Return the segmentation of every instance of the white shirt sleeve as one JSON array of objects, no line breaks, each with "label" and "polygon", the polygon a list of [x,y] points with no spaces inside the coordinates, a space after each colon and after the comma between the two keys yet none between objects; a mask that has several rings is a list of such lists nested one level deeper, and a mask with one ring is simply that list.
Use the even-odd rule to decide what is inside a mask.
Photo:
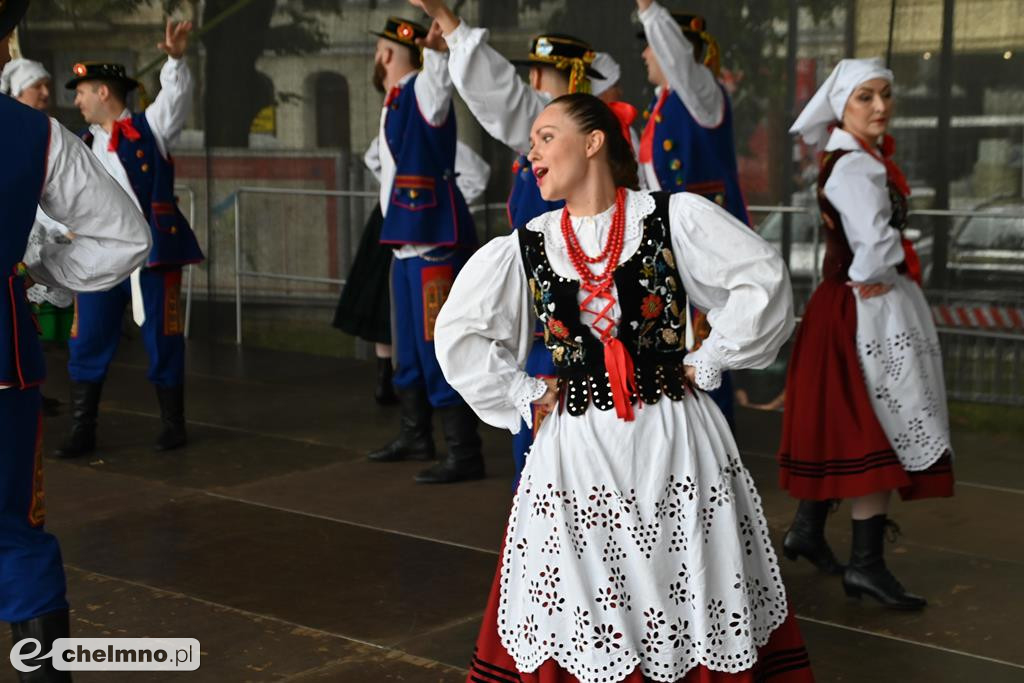
[{"label": "white shirt sleeve", "polygon": [[676,193],[670,198],[671,241],[681,279],[691,302],[706,312],[712,331],[697,351],[687,354],[684,362],[697,368],[697,383],[702,389],[711,390],[719,386],[723,369],[763,368],[772,362],[794,328],[791,286],[785,264],[775,249],[752,230],[713,202],[693,193]]},{"label": "white shirt sleeve", "polygon": [[517,433],[521,417],[530,424],[530,403],[544,394],[544,383],[523,371],[532,342],[533,317],[526,278],[521,260],[517,233],[490,240],[474,254],[460,272],[436,321],[434,333],[435,352],[444,376],[485,423]]},{"label": "white shirt sleeve", "polygon": [[447,64],[448,60],[445,53],[429,49],[423,49],[423,66],[414,84],[415,93],[420,113],[431,126],[440,126],[446,119],[451,107],[453,87]]},{"label": "white shirt sleeve", "polygon": [[648,8],[638,14],[643,25],[647,40],[673,93],[678,96],[689,112],[700,125],[707,128],[718,127],[724,115],[724,95],[711,70],[694,59],[693,45],[684,35],[678,24],[667,9],[654,1]]},{"label": "white shirt sleeve", "polygon": [[156,140],[161,153],[166,157],[170,148],[174,143],[184,127],[192,107],[194,83],[189,69],[185,60],[169,57],[160,72],[161,89],[154,101],[145,111],[145,115]]},{"label": "white shirt sleeve", "polygon": [[486,29],[471,28],[463,20],[457,28],[445,37],[450,50],[448,67],[455,87],[473,115],[490,135],[521,154],[529,153],[529,135],[533,122],[550,100],[550,96],[533,90],[517,74],[515,66],[487,43],[489,33]]},{"label": "white shirt sleeve", "polygon": [[853,282],[892,283],[897,277],[896,267],[905,259],[899,232],[889,224],[891,208],[884,165],[863,151],[851,151],[837,161],[825,186],[825,195],[840,214],[844,231],[853,253],[853,260],[849,270],[849,277]]},{"label": "white shirt sleeve", "polygon": [[104,169],[97,158],[82,141],[51,118],[50,144],[47,163],[47,178],[40,201],[40,207],[49,217],[71,229],[75,235],[68,244],[49,243],[42,246],[32,263],[25,262],[32,279],[45,285],[63,287],[76,291],[99,291],[112,288],[145,262],[151,247],[150,228],[134,202]]},{"label": "white shirt sleeve", "polygon": [[370,143],[368,148],[363,157],[364,163],[367,168],[380,184],[381,181],[381,171],[382,167],[379,148],[379,136],[376,136]]},{"label": "white shirt sleeve", "polygon": [[459,140],[457,143],[455,169],[457,177],[456,182],[467,203],[472,204],[483,195],[490,177],[490,166],[472,148]]}]

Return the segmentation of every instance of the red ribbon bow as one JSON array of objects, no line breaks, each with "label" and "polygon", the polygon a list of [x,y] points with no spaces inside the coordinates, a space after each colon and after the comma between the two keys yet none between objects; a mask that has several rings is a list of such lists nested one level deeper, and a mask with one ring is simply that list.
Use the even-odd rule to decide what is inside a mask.
[{"label": "red ribbon bow", "polygon": [[621,132],[631,149],[632,147],[632,138],[630,128],[637,115],[637,109],[633,106],[625,102],[617,101],[608,103],[608,106],[619,121]]},{"label": "red ribbon bow", "polygon": [[115,121],[112,128],[108,148],[109,151],[116,151],[119,144],[120,138],[122,135],[130,141],[136,141],[141,138],[141,134],[134,126],[130,118]]},{"label": "red ribbon bow", "polygon": [[401,91],[401,88],[397,86],[391,88],[387,95],[383,106],[386,107],[390,106],[394,100],[398,97]]}]

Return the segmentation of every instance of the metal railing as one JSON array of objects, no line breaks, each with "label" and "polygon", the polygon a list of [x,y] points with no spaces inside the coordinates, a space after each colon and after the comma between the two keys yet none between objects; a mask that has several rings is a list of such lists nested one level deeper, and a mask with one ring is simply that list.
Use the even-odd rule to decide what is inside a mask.
[{"label": "metal railing", "polygon": [[[999,331],[965,327],[936,326],[942,342],[949,397],[956,399],[1024,405],[1024,369],[1021,364],[1024,353],[1024,331]],[[243,268],[242,230],[243,226],[242,196],[246,194],[279,195],[358,199],[378,199],[379,192],[366,190],[322,190],[247,186],[238,188],[233,194],[234,216],[234,290],[236,344],[242,344],[243,316],[243,282],[245,277],[344,286],[346,279],[274,272]],[[821,234],[818,228],[819,212],[817,206],[751,205],[747,210],[752,214],[809,214],[815,217],[815,227],[812,231],[811,252],[814,256],[811,273],[811,290],[821,281],[821,262],[817,256],[821,246]],[[909,216],[1018,218],[1019,214],[961,210],[913,210]],[[485,229],[486,238],[493,236],[493,227],[503,225],[504,218],[491,223],[489,213],[495,211],[505,212],[505,203],[492,203],[470,207],[474,213],[484,212],[485,221],[477,226]],[[345,238],[351,238],[354,225],[346,226]],[[935,292],[947,298],[964,293]]]}]

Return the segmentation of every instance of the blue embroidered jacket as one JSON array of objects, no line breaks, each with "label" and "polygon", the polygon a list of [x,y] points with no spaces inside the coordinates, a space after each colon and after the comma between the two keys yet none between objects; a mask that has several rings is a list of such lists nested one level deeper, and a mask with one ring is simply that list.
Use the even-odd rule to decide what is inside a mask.
[{"label": "blue embroidered jacket", "polygon": [[0,156],[0,255],[0,376],[0,386],[24,388],[39,384],[45,377],[45,365],[37,327],[26,297],[24,279],[16,273],[16,266],[24,258],[29,234],[34,223],[36,211],[46,177],[50,124],[47,116],[8,97],[0,97]]},{"label": "blue embroidered jacket", "polygon": [[[178,208],[174,190],[174,170],[173,159],[163,157],[144,113],[132,114],[132,124],[140,134],[139,140],[131,141],[124,134],[120,137],[117,148],[117,154],[130,182],[132,189],[151,228],[153,246],[146,266],[177,266],[201,262],[204,257],[190,225]],[[83,137],[91,148],[93,135],[87,132]]]},{"label": "blue embroidered jacket", "polygon": [[[705,128],[694,119],[678,96],[669,95],[653,124],[655,128],[652,151],[653,165],[662,191],[671,192],[686,191],[702,195],[722,206],[742,222],[750,224],[739,183],[733,132],[733,118],[728,96],[723,92],[725,110],[722,121],[717,128]],[[644,114],[645,119],[651,117],[658,99],[656,95]]]},{"label": "blue embroidered jacket", "polygon": [[454,110],[450,110],[444,122],[438,126],[431,125],[420,113],[414,87],[417,74],[409,80],[389,105],[384,127],[386,142],[396,164],[396,175],[381,233],[380,243],[400,245],[405,244],[474,248],[478,245],[475,226],[464,198],[456,183],[455,168],[457,134]]}]

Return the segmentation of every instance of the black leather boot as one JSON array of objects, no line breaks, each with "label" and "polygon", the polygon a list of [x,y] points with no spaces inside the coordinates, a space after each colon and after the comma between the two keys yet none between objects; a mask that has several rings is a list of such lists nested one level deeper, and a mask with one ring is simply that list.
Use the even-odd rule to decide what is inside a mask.
[{"label": "black leather boot", "polygon": [[888,608],[909,611],[922,609],[928,604],[924,598],[908,593],[888,569],[883,558],[885,532],[888,526],[892,526],[898,534],[898,529],[884,514],[872,517],[866,520],[852,520],[853,535],[851,553],[851,558],[842,578],[844,589],[848,596],[858,598],[863,594],[872,596]]},{"label": "black leather boot", "polygon": [[478,419],[467,404],[461,404],[440,409],[443,431],[448,450],[446,457],[440,462],[418,474],[415,478],[416,483],[451,483],[485,478],[484,461],[481,452],[482,443],[477,431]]},{"label": "black leather boot", "polygon": [[845,568],[839,562],[825,539],[824,530],[831,503],[827,501],[819,501],[801,500],[793,521],[784,538],[783,545],[783,554],[791,561],[803,556],[822,572],[832,575],[841,575]]},{"label": "black leather boot", "polygon": [[179,448],[185,445],[187,441],[184,412],[184,385],[172,387],[156,387],[156,391],[160,408],[162,430],[154,446],[155,451],[165,451]]},{"label": "black leather boot", "polygon": [[103,383],[72,382],[70,389],[70,395],[72,426],[69,434],[55,452],[58,458],[73,458],[90,454],[95,451],[97,414]]},{"label": "black leather boot", "polygon": [[396,393],[400,408],[400,429],[398,438],[387,445],[368,454],[368,459],[375,462],[394,462],[404,460],[414,460],[423,461],[435,459],[436,455],[432,434],[432,409],[425,390],[421,387],[397,389]]},{"label": "black leather boot", "polygon": [[57,417],[60,413],[61,400],[50,397],[41,394],[42,408],[43,415],[47,417]]},{"label": "black leather boot", "polygon": [[378,357],[377,360],[377,383],[375,391],[375,400],[380,405],[395,405],[399,400],[396,394],[392,383],[393,371],[391,359]]},{"label": "black leather boot", "polygon": [[[69,612],[65,609],[45,614],[25,621],[11,624],[12,644],[26,638],[36,639],[41,645],[40,655],[51,652],[55,639],[69,637]],[[51,659],[28,659],[23,662],[29,666],[40,665],[32,672],[19,672],[19,680],[23,683],[68,683],[72,680],[69,672],[59,671],[53,668]]]}]

